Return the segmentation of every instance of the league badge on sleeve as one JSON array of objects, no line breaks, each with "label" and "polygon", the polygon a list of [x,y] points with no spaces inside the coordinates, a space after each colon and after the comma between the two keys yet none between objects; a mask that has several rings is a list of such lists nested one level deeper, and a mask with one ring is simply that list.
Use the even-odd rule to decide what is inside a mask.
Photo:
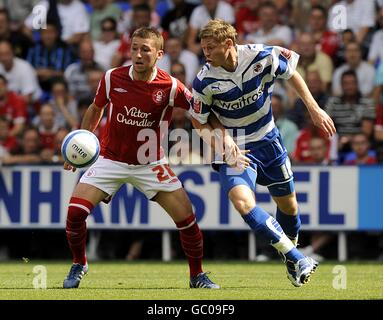
[{"label": "league badge on sleeve", "polygon": [[193,108],[194,112],[200,114],[202,110],[202,102],[199,100],[195,98],[194,99],[193,104]]},{"label": "league badge on sleeve", "polygon": [[291,54],[292,55],[290,50],[285,48],[281,48],[281,53],[285,58],[289,60],[291,58]]},{"label": "league badge on sleeve", "polygon": [[186,86],[184,89],[184,94],[187,100],[187,101],[191,102],[193,97],[192,93],[191,92]]}]

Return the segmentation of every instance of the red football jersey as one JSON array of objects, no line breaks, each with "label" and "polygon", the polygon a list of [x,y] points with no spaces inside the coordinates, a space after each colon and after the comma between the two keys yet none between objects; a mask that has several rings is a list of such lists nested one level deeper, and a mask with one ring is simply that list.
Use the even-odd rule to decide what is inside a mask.
[{"label": "red football jersey", "polygon": [[172,107],[180,107],[187,110],[190,108],[191,92],[179,81],[161,69],[156,68],[151,80],[147,82],[133,79],[133,66],[124,66],[108,70],[100,82],[94,101],[97,107],[108,105],[107,116],[107,122],[101,140],[101,150],[100,154],[109,159],[136,165],[157,161],[164,156],[161,143],[164,133],[164,127],[168,128],[172,113]]},{"label": "red football jersey", "polygon": [[25,123],[27,119],[27,107],[25,102],[23,98],[15,93],[8,91],[7,94],[7,99],[5,103],[0,103],[0,115],[5,117],[10,123],[12,128],[14,124],[21,123]]}]

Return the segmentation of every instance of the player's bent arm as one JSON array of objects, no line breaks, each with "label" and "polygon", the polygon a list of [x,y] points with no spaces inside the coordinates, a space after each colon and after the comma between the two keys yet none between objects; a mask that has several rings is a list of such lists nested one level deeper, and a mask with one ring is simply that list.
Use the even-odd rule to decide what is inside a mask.
[{"label": "player's bent arm", "polygon": [[213,139],[214,135],[214,130],[208,122],[204,124],[200,123],[200,121],[196,119],[192,116],[191,119],[192,124],[195,129],[196,129],[199,136],[217,153],[221,152],[215,148],[220,148],[216,144],[216,139]]},{"label": "player's bent arm", "polygon": [[104,109],[103,107],[99,107],[94,103],[92,103],[88,108],[84,115],[81,125],[81,128],[84,129],[88,130],[92,132],[96,129],[102,117]]},{"label": "player's bent arm", "polygon": [[191,117],[194,128],[196,128],[198,133],[205,142],[212,148],[216,155],[218,155],[220,160],[226,161],[229,165],[233,166],[237,166],[246,167],[249,165],[249,159],[243,155],[247,153],[247,151],[241,151],[225,128],[214,114],[215,113],[210,113],[207,123],[203,124],[193,117]]},{"label": "player's bent arm", "polygon": [[[102,107],[103,108],[98,107],[95,103],[92,103],[88,108],[84,115],[81,125],[81,128],[92,132],[95,130],[99,123],[102,117],[104,108]],[[70,170],[74,172],[76,171],[76,168],[71,165],[67,162],[65,161],[62,167],[66,170]]]},{"label": "player's bent arm", "polygon": [[309,112],[314,124],[322,129],[329,136],[333,135],[336,131],[335,126],[332,120],[323,109],[321,109],[313,97],[301,75],[296,71],[295,71],[292,77],[286,81],[292,86],[303,101],[307,108]]}]

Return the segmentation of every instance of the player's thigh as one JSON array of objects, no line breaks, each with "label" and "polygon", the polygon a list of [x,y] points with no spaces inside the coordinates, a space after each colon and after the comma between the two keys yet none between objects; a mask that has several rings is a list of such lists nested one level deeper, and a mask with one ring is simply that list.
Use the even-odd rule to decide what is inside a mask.
[{"label": "player's thigh", "polygon": [[286,214],[291,215],[296,215],[298,212],[298,205],[295,191],[287,195],[281,196],[273,196],[273,199],[277,205],[277,206],[280,210]]},{"label": "player's thigh", "polygon": [[177,190],[169,192],[163,191],[159,191],[152,200],[160,204],[162,208],[166,211],[175,222],[179,222],[184,220],[193,213],[192,205],[184,189],[182,188],[177,189]]},{"label": "player's thigh", "polygon": [[76,185],[76,186],[72,194],[72,198],[73,197],[84,199],[90,202],[95,206],[104,199],[108,196],[108,194],[95,186],[85,183],[81,183],[81,182]]},{"label": "player's thigh", "polygon": [[236,209],[241,215],[243,215],[247,214],[250,210],[254,208],[256,204],[255,195],[253,191],[246,185],[237,185],[233,187],[232,187],[229,192],[228,194],[229,198]]}]

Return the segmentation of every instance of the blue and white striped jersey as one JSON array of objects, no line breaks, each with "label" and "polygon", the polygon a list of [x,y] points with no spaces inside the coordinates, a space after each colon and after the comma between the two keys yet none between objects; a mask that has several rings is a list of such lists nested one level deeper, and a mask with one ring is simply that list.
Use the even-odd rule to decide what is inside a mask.
[{"label": "blue and white striped jersey", "polygon": [[275,79],[279,78],[288,79],[292,76],[298,63],[299,55],[293,51],[277,46],[267,46],[260,44],[253,44],[249,45],[237,45],[238,59],[238,66],[234,72],[229,72],[221,67],[212,67],[209,63],[205,64],[193,82],[193,107],[190,111],[193,117],[203,124],[207,122],[209,114],[212,110],[224,126],[231,131],[233,136],[237,139],[237,144],[242,145],[253,142],[272,140],[278,135],[278,130],[275,125],[272,114],[271,105],[271,97]]}]

